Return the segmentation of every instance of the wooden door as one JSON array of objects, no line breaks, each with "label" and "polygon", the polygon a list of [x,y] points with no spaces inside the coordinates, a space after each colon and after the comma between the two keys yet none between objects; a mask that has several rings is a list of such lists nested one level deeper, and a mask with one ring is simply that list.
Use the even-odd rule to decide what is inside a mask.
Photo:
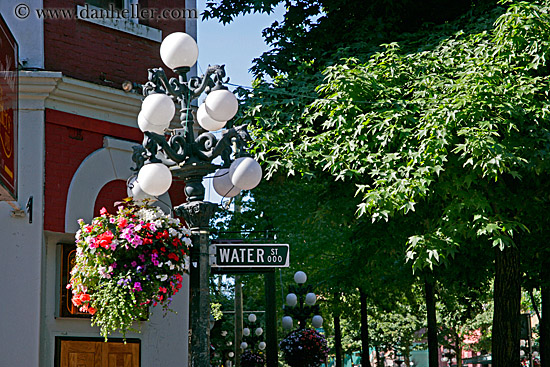
[{"label": "wooden door", "polygon": [[139,343],[126,343],[128,344],[113,342],[103,343],[102,350],[102,367],[139,367]]},{"label": "wooden door", "polygon": [[60,340],[59,360],[60,362],[59,367],[139,367],[139,361],[140,347],[139,343],[135,343],[129,342],[125,344],[120,342],[86,341],[82,340]]}]

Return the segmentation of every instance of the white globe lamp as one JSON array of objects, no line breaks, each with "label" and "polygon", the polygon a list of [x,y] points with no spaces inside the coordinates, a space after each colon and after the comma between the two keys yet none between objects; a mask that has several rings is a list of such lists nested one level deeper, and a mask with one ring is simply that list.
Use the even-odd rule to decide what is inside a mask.
[{"label": "white globe lamp", "polygon": [[263,333],[263,329],[260,327],[255,330],[255,334],[258,336],[261,336]]},{"label": "white globe lamp", "polygon": [[160,56],[165,65],[172,69],[175,69],[183,67],[189,67],[189,68],[195,64],[198,58],[198,47],[196,41],[188,34],[181,32],[176,32],[167,36],[162,42],[160,48]]},{"label": "white globe lamp", "polygon": [[243,350],[247,348],[248,346],[247,342],[242,342],[240,346]]},{"label": "white globe lamp", "polygon": [[208,113],[206,109],[206,105],[204,103],[199,106],[197,113],[197,120],[200,126],[204,129],[208,131],[216,131],[221,129],[225,126],[227,121],[219,121],[212,118]]},{"label": "white globe lamp", "polygon": [[297,295],[293,293],[288,293],[286,297],[286,302],[288,306],[292,307],[296,306],[297,302]]},{"label": "white globe lamp", "polygon": [[137,180],[142,190],[147,194],[154,196],[159,196],[165,193],[170,188],[172,181],[172,175],[168,167],[161,163],[150,163],[144,165],[139,171]]},{"label": "white globe lamp", "polygon": [[261,180],[262,176],[262,171],[261,167],[257,161],[252,158],[248,157],[240,157],[235,160],[231,165],[229,170],[229,174],[231,181],[233,185],[240,188],[244,190],[250,190],[257,186]]},{"label": "white globe lamp", "polygon": [[147,131],[162,135],[167,127],[152,124],[147,120],[145,119],[141,113],[139,113],[138,116],[137,120],[138,122],[138,126],[142,132],[146,132]]},{"label": "white globe lamp", "polygon": [[248,321],[252,323],[256,322],[257,318],[255,314],[253,314],[253,313],[248,316]]},{"label": "white globe lamp", "polygon": [[287,329],[292,329],[293,325],[293,319],[289,316],[284,316],[282,319],[282,325],[284,329],[289,330]]},{"label": "white globe lamp", "polygon": [[262,341],[262,342],[259,343],[258,347],[260,350],[264,350],[266,347],[266,343]]},{"label": "white globe lamp", "polygon": [[221,89],[210,92],[204,102],[206,110],[208,114],[212,119],[220,121],[227,121],[234,117],[238,110],[238,101],[233,93],[226,89]]},{"label": "white globe lamp", "polygon": [[244,328],[243,331],[243,335],[245,336],[249,336],[250,334],[250,329],[248,328]]},{"label": "white globe lamp", "polygon": [[233,197],[239,194],[241,190],[240,188],[235,186],[231,181],[229,173],[229,169],[223,168],[217,171],[213,178],[213,185],[214,189],[220,196],[230,198],[228,197]]},{"label": "white globe lamp", "polygon": [[314,328],[318,328],[322,327],[323,322],[323,318],[319,315],[314,315],[312,319],[312,324]]},{"label": "white globe lamp", "polygon": [[139,202],[144,201],[142,200],[148,199],[152,201],[157,201],[155,200],[157,199],[152,196],[147,194],[142,190],[140,185],[137,181],[137,176],[131,176],[127,181],[127,194],[128,196],[133,198],[134,201]]},{"label": "white globe lamp", "polygon": [[156,125],[164,129],[168,127],[175,114],[175,106],[173,100],[168,95],[161,93],[154,93],[147,96],[143,101],[140,113],[142,119],[153,125]]},{"label": "white globe lamp", "polygon": [[307,293],[305,297],[305,303],[310,306],[311,306],[315,305],[317,297],[315,294],[310,292],[311,293]]},{"label": "white globe lamp", "polygon": [[307,280],[307,276],[305,272],[301,271],[297,271],[294,276],[294,281],[298,284],[304,284]]}]

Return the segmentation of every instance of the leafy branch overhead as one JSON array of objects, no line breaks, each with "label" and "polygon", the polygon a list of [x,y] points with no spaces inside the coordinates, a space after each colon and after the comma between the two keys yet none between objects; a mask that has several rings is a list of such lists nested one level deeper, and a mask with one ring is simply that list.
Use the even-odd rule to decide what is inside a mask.
[{"label": "leafy branch overhead", "polygon": [[[355,183],[360,199],[356,215],[368,215],[375,221],[413,212],[421,205],[437,202],[429,227],[411,237],[409,256],[413,260],[421,256],[424,265],[444,254],[434,249],[439,248],[450,253],[456,245],[456,237],[487,237],[495,246],[504,247],[511,244],[514,233],[528,229],[517,216],[506,214],[511,206],[520,211],[526,200],[520,194],[512,195],[510,189],[524,180],[543,174],[547,168],[550,138],[548,131],[549,103],[548,57],[550,38],[548,4],[512,3],[507,9],[499,8],[480,14],[473,24],[468,16],[455,22],[404,36],[401,41],[380,45],[381,50],[361,59],[352,57],[340,60],[322,70],[322,76],[309,64],[301,65],[305,72],[295,77],[276,77],[273,83],[260,82],[246,100],[248,111],[242,119],[253,123],[253,133],[259,138],[255,153],[264,161],[268,177],[279,171],[311,177],[327,171],[336,179]],[[420,256],[419,247],[426,248],[426,241],[439,245]],[[311,85],[316,83],[318,87],[311,93]]]}]

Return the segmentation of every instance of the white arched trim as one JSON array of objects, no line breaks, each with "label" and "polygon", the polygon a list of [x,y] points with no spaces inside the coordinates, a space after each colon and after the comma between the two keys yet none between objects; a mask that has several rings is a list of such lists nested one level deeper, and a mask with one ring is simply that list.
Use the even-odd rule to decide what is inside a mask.
[{"label": "white arched trim", "polygon": [[[131,158],[133,151],[132,147],[137,143],[128,141],[105,137],[104,140],[104,147],[92,153],[83,160],[72,178],[68,191],[65,214],[65,233],[75,233],[79,229],[78,220],[83,219],[87,224],[93,219],[93,212],[96,199],[103,186],[114,180],[126,180],[135,173],[130,168],[134,165]],[[171,201],[167,193],[160,197],[160,200],[171,207]]]}]

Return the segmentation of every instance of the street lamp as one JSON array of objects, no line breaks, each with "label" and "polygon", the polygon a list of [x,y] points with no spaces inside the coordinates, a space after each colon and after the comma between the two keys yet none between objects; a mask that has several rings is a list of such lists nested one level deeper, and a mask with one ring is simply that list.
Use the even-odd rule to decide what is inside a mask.
[{"label": "street lamp", "polygon": [[289,292],[286,297],[286,302],[288,307],[284,307],[286,316],[283,317],[282,324],[284,329],[292,329],[293,325],[293,317],[298,320],[298,325],[299,329],[305,328],[306,320],[313,314],[312,325],[315,328],[319,328],[322,326],[323,320],[319,314],[319,307],[316,303],[317,297],[312,291],[311,286],[305,286],[307,279],[307,275],[302,271],[297,271],[294,276],[294,280],[298,286],[293,285],[289,286]]},{"label": "street lamp", "polygon": [[[178,76],[168,79],[162,68],[148,69],[148,81],[143,87],[144,100],[138,118],[138,125],[145,135],[142,145],[134,147],[133,159],[137,176],[129,179],[129,191],[145,196],[156,197],[166,192],[171,185],[174,176],[185,182],[186,202],[173,208],[175,214],[184,218],[191,230],[193,245],[191,260],[196,266],[190,266],[191,308],[190,324],[191,334],[191,367],[209,367],[209,277],[209,221],[218,208],[217,204],[204,201],[205,191],[202,181],[206,176],[216,172],[213,178],[214,189],[223,197],[237,196],[241,189],[250,190],[260,182],[262,174],[259,164],[246,153],[246,148],[251,139],[244,125],[222,130],[220,139],[210,132],[224,128],[227,121],[233,118],[238,108],[238,99],[222,84],[227,82],[224,66],[209,66],[203,76],[187,78],[187,74],[198,58],[198,48],[194,39],[185,33],[178,32],[167,36],[160,46],[161,60]],[[191,103],[203,93],[207,93],[207,98],[197,111],[197,117],[200,127],[206,131],[195,137],[194,120]],[[176,111],[176,104],[180,107],[180,128],[168,129]],[[213,160],[219,157],[223,161],[214,165]]]}]

